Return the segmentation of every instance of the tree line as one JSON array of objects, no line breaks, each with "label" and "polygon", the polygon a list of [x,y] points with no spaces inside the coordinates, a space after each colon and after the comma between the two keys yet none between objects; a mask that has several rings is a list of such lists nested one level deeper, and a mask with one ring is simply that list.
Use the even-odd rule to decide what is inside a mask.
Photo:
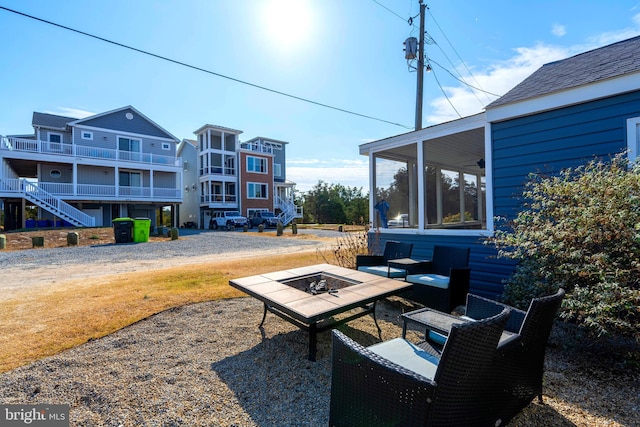
[{"label": "tree line", "polygon": [[339,184],[332,184],[319,180],[317,184],[310,190],[300,194],[296,194],[296,203],[303,206],[304,215],[303,219],[304,223],[337,224],[367,224],[369,221],[369,193],[364,191],[362,187],[350,187]]}]

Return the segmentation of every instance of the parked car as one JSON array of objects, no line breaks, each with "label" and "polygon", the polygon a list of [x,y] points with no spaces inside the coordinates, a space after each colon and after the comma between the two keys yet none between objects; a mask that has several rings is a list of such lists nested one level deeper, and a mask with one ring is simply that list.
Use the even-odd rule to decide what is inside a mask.
[{"label": "parked car", "polygon": [[237,227],[242,227],[248,223],[246,218],[241,215],[239,211],[218,211],[214,213],[209,224],[209,228],[215,230],[219,227],[224,227],[229,230],[235,229]]},{"label": "parked car", "polygon": [[265,228],[272,227],[277,227],[279,220],[273,212],[267,211],[255,211],[249,219],[249,227],[251,228],[258,225],[262,224]]},{"label": "parked car", "polygon": [[408,214],[400,214],[396,217],[391,219],[389,219],[387,223],[388,227],[405,227],[409,225],[409,221]]}]

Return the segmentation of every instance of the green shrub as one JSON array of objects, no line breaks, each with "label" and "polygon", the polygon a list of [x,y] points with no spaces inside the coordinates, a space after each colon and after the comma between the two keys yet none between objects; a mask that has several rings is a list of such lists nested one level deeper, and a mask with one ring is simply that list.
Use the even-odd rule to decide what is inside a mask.
[{"label": "green shrub", "polygon": [[498,249],[499,255],[520,261],[517,268],[505,285],[504,301],[525,308],[532,297],[550,293],[561,287],[568,291],[560,314],[565,320],[585,326],[598,336],[611,335],[631,336],[640,339],[638,324],[640,317],[640,185],[640,164],[629,165],[624,155],[619,155],[607,162],[594,160],[581,167],[567,169],[554,176],[532,175],[524,190],[524,207],[514,220],[497,230],[492,241]]}]

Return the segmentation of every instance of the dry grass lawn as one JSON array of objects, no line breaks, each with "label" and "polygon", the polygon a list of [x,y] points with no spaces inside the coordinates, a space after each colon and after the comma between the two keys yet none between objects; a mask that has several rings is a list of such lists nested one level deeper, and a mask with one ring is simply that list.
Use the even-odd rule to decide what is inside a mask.
[{"label": "dry grass lawn", "polygon": [[314,252],[275,256],[268,259],[257,259],[249,263],[231,261],[170,268],[164,270],[113,275],[96,280],[70,282],[58,285],[45,292],[24,290],[2,304],[0,312],[0,372],[4,372],[108,334],[163,310],[187,304],[246,295],[227,285],[229,279],[322,262]]}]

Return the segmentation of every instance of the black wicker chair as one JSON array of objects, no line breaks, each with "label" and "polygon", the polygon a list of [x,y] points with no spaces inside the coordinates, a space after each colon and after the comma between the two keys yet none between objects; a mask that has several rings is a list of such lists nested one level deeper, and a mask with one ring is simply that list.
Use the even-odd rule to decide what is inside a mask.
[{"label": "black wicker chair", "polygon": [[406,276],[406,280],[414,285],[410,299],[426,306],[443,312],[450,313],[457,307],[464,304],[469,288],[470,275],[469,258],[470,248],[442,246],[435,245],[431,263],[425,264],[425,268],[418,274],[411,274]]},{"label": "black wicker chair", "polygon": [[[558,310],[566,292],[562,288],[552,295],[532,299],[529,308],[526,312],[495,301],[472,294],[468,294],[465,316],[472,319],[481,319],[494,316],[506,308],[512,311],[504,330],[518,334],[516,339],[505,341],[498,346],[494,371],[498,384],[495,393],[495,419],[493,425],[497,426],[504,425],[530,403],[536,397],[542,404],[542,386],[546,345]],[[430,332],[428,343],[421,343],[421,348],[435,355],[439,352],[446,337]]]},{"label": "black wicker chair", "polygon": [[394,241],[386,241],[383,255],[356,255],[356,268],[357,270],[385,277],[396,278],[404,278],[407,272],[403,269],[391,268],[387,265],[388,261],[393,259],[410,258],[413,247],[413,243],[405,243]]},{"label": "black wicker chair", "polygon": [[406,343],[414,353],[407,356],[424,358],[423,369],[409,369],[375,353],[383,343],[364,348],[337,330],[333,331],[332,381],[329,423],[331,427],[360,426],[364,427],[389,426],[405,427],[418,426],[480,426],[491,425],[492,396],[490,392],[493,383],[491,367],[495,359],[496,347],[510,313],[510,309],[504,309],[500,314],[488,319],[453,326],[439,361],[429,362],[430,354],[418,354],[420,350]]},{"label": "black wicker chair", "polygon": [[[542,403],[542,388],[546,347],[556,315],[560,307],[565,294],[564,289],[559,289],[556,294],[533,299],[520,325],[519,331],[520,341],[498,349],[496,364],[494,369],[501,386],[498,391],[496,402],[499,410],[494,426],[504,425],[522,410],[537,396],[540,403]],[[522,312],[518,310],[515,317],[522,317]],[[506,327],[517,328],[517,323]]]}]

